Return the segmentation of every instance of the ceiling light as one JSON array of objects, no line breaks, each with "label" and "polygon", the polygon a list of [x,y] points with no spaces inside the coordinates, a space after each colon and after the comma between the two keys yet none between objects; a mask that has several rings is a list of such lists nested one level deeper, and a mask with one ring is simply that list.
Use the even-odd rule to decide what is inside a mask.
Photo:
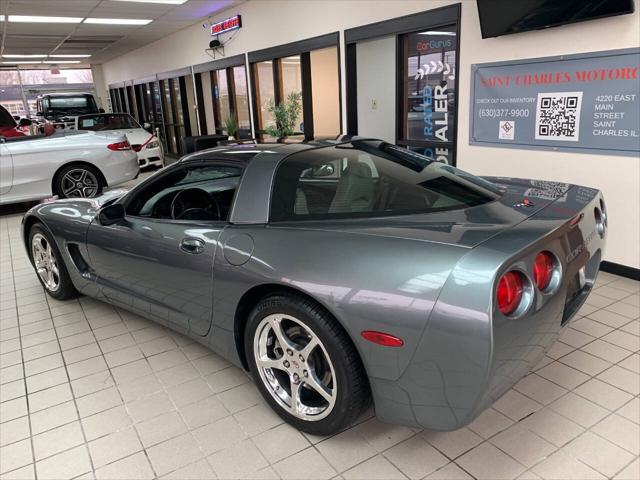
[{"label": "ceiling light", "polygon": [[2,57],[5,58],[45,58],[48,56],[45,54],[3,54]]},{"label": "ceiling light", "polygon": [[87,58],[92,56],[89,54],[51,54],[47,56],[50,58]]},{"label": "ceiling light", "polygon": [[83,18],[81,17],[68,17],[46,16],[15,15],[8,15],[8,22],[37,23],[78,23],[82,22]]},{"label": "ceiling light", "polygon": [[144,19],[125,19],[103,18],[86,18],[83,23],[90,24],[97,24],[120,25],[146,25],[152,22],[152,20]]},{"label": "ceiling light", "polygon": [[52,64],[74,64],[81,63],[81,61],[79,60],[56,60],[52,61],[44,61],[41,63]]},{"label": "ceiling light", "polygon": [[31,65],[32,64],[40,64],[43,62],[41,61],[3,61],[0,63],[10,65],[27,64]]},{"label": "ceiling light", "polygon": [[184,3],[188,0],[112,0],[115,1],[127,2],[148,3],[170,4],[176,5],[179,5]]},{"label": "ceiling light", "polygon": [[0,21],[5,21],[5,17],[4,15],[0,15]]}]

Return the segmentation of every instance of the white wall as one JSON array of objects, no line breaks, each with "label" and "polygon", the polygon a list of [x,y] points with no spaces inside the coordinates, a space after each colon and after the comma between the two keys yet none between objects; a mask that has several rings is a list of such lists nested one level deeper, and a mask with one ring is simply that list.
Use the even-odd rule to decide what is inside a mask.
[{"label": "white wall", "polygon": [[395,134],[396,94],[395,90],[396,76],[395,67],[396,61],[395,36],[361,42],[356,45],[357,59],[356,65],[357,73],[357,102],[358,130],[360,134],[382,139],[392,143],[395,143]]},{"label": "white wall", "polygon": [[[552,179],[596,187],[603,190],[609,208],[610,234],[605,259],[640,269],[640,163],[639,158],[470,146],[468,141],[471,64],[477,63],[634,47],[640,47],[640,7],[632,14],[485,40],[481,39],[476,4],[474,0],[462,0],[459,85],[458,166],[476,174]],[[242,14],[243,27],[234,34],[224,50],[227,56],[264,48],[438,7],[455,2],[444,0],[397,0],[375,1],[343,0],[308,0],[295,2],[284,0],[250,0],[213,18],[218,20],[237,13]],[[102,65],[106,84],[140,77],[212,60],[204,50],[211,38],[200,23]],[[342,74],[343,123],[346,127],[345,78]],[[344,73],[344,45],[341,41],[342,69]]]}]

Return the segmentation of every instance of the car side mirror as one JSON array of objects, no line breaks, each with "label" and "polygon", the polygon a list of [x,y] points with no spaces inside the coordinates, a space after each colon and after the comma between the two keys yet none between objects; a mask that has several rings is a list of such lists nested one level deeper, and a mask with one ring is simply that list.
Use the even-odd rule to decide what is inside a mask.
[{"label": "car side mirror", "polygon": [[125,210],[123,205],[119,203],[114,203],[103,208],[99,211],[98,216],[99,223],[104,226],[112,225],[124,219],[125,215]]},{"label": "car side mirror", "polygon": [[143,129],[145,129],[145,130],[150,132],[151,134],[151,128],[152,128],[150,123],[146,122],[143,125]]},{"label": "car side mirror", "polygon": [[20,127],[27,127],[32,125],[32,120],[27,118],[20,118],[18,125]]}]

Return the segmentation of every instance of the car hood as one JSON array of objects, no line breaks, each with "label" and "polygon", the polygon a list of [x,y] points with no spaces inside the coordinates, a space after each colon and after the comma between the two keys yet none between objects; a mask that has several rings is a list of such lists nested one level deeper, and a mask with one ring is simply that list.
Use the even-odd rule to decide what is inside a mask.
[{"label": "car hood", "polygon": [[501,192],[500,199],[481,205],[464,209],[435,212],[431,213],[380,218],[304,222],[305,225],[289,223],[288,227],[402,238],[420,241],[441,243],[464,248],[473,248],[500,233],[515,226],[536,214],[555,201],[567,201],[566,194],[573,188],[571,184],[535,180],[492,177],[482,177],[497,186]]}]

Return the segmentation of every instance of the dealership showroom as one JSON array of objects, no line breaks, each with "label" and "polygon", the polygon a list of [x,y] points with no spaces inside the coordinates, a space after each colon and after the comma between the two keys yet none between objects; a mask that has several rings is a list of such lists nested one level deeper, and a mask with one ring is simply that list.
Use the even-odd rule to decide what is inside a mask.
[{"label": "dealership showroom", "polygon": [[640,480],[640,0],[0,0],[0,479],[293,479],[549,479]]}]

